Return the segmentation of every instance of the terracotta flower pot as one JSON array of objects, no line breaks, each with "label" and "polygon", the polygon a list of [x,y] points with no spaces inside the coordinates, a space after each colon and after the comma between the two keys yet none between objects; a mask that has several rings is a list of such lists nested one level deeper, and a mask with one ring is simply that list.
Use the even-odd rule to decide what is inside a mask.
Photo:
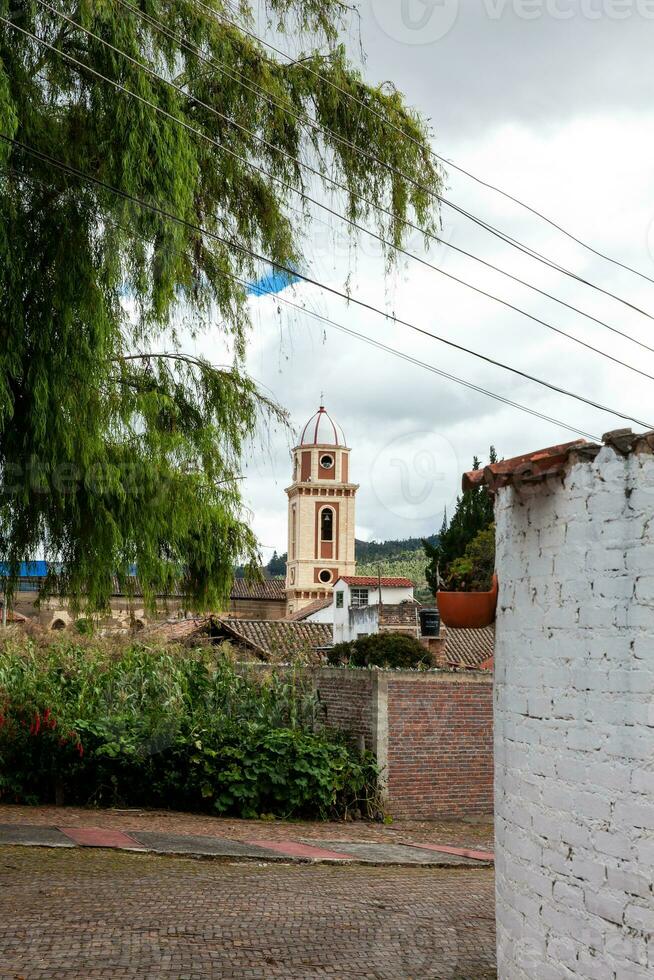
[{"label": "terracotta flower pot", "polygon": [[442,622],[446,626],[454,628],[480,628],[493,624],[495,616],[498,592],[498,579],[494,574],[492,587],[489,592],[458,592],[440,591],[436,593],[436,599]]}]

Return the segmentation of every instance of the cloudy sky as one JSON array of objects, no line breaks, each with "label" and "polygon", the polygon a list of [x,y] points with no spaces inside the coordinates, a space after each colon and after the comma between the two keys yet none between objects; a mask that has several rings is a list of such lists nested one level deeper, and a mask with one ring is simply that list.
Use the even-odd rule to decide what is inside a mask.
[{"label": "cloudy sky", "polygon": [[[651,177],[654,124],[651,61],[654,0],[361,0],[360,33],[366,59],[363,69],[370,83],[390,79],[431,122],[436,152],[517,196],[598,249],[654,277],[654,197]],[[288,410],[299,429],[323,400],[343,427],[352,450],[353,477],[360,485],[357,519],[359,537],[377,540],[427,534],[439,528],[444,507],[453,508],[462,473],[475,454],[485,458],[492,443],[504,457],[575,438],[560,425],[533,418],[321,324],[266,297],[252,298],[254,328],[248,369]],[[654,426],[653,381],[620,366],[410,260],[385,282],[383,261],[370,239],[353,250],[336,221],[324,225],[324,215],[306,238],[306,263],[309,274],[340,289],[351,269],[355,295],[406,320]],[[545,389],[338,300],[313,287],[300,284],[280,294],[402,352],[591,434],[633,424]],[[449,168],[445,196],[570,270],[654,314],[654,285],[592,255],[537,218]],[[613,299],[533,261],[446,208],[442,209],[444,240],[479,255],[654,348],[654,322]],[[654,353],[444,247],[431,247],[429,261],[654,376]],[[286,548],[286,499],[283,491],[290,481],[289,440],[283,432],[273,432],[262,447],[255,447],[247,468],[246,495],[265,558]],[[355,29],[346,38],[355,60],[361,60]],[[424,256],[423,244],[411,239],[408,249]]]}]

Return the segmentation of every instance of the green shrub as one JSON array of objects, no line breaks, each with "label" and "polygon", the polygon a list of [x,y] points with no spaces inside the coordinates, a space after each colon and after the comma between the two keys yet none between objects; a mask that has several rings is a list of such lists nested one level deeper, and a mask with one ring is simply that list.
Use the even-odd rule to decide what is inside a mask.
[{"label": "green shrub", "polygon": [[446,589],[457,591],[487,591],[491,589],[495,563],[495,524],[479,532],[466,547],[463,556],[454,560],[450,566],[446,582]]},{"label": "green shrub", "polygon": [[325,818],[358,809],[368,816],[376,815],[376,766],[371,755],[361,756],[341,734],[316,726],[319,703],[292,675],[258,680],[241,675],[231,664],[211,650],[171,651],[132,645],[113,651],[83,638],[68,637],[40,651],[25,638],[0,650],[0,801],[46,803],[64,799],[66,803],[135,806],[161,806],[253,817],[263,814]]},{"label": "green shrub", "polygon": [[354,667],[365,667],[376,666],[384,668],[414,669],[433,666],[430,651],[413,637],[397,633],[381,632],[362,637],[356,640],[335,645],[328,653],[328,659],[331,664],[338,665],[345,664]]}]

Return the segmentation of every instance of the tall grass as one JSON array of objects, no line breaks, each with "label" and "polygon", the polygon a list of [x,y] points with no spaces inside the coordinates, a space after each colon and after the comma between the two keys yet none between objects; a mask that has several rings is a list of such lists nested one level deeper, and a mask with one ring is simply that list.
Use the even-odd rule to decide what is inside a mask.
[{"label": "tall grass", "polygon": [[213,649],[150,648],[138,644],[114,645],[100,641],[66,637],[44,646],[17,635],[0,646],[0,799],[10,801],[172,806],[254,816],[259,814],[325,816],[359,808],[369,813],[374,809],[375,766],[369,757],[361,758],[338,733],[314,729],[320,709],[317,700],[294,675],[256,680],[243,674]]}]

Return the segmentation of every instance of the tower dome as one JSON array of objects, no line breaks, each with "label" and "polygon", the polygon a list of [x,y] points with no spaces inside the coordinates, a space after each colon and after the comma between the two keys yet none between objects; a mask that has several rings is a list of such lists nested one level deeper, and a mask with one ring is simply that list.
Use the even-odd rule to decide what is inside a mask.
[{"label": "tower dome", "polygon": [[343,431],[327,412],[322,404],[319,409],[305,425],[300,438],[299,446],[322,446],[345,447],[346,443]]}]

